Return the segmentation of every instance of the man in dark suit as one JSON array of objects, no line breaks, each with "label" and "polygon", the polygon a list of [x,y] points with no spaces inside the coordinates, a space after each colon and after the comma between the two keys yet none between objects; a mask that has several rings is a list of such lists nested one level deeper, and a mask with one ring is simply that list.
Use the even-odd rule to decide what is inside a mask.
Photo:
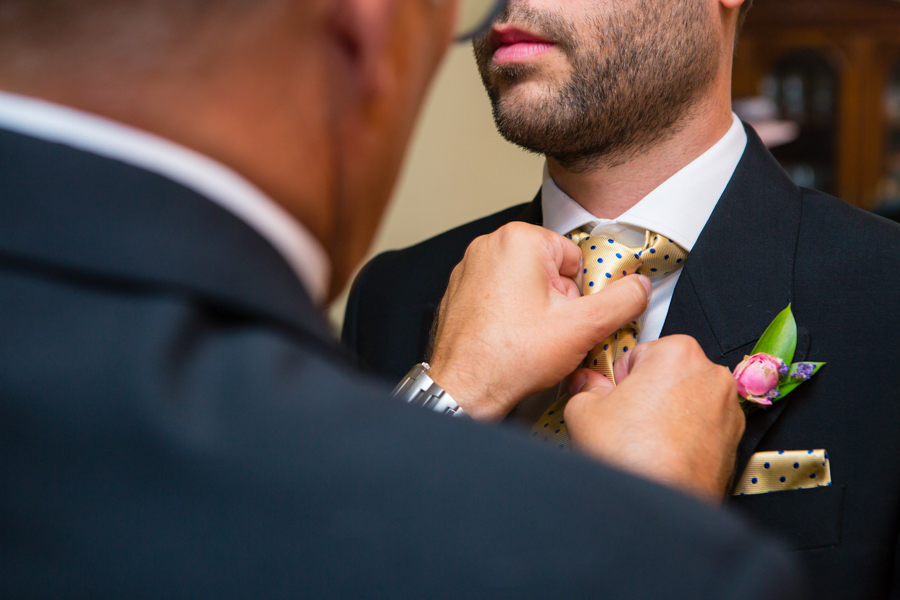
[{"label": "man in dark suit", "polygon": [[[734,519],[688,497],[573,455],[561,455],[499,431],[392,400],[382,384],[357,372],[328,333],[318,304],[338,291],[367,246],[394,180],[419,101],[451,34],[452,2],[225,0],[182,2],[160,0],[53,2],[2,0],[0,12],[0,426],[3,486],[0,597],[549,597],[562,583],[573,597],[793,598],[789,559]],[[476,321],[487,332],[502,322],[465,290],[481,290],[494,267],[505,265],[529,272],[523,257],[546,257],[515,295],[529,310],[594,327],[594,333],[568,336],[583,345],[638,315],[650,292],[636,276],[594,299],[580,298],[574,287],[580,254],[558,235],[520,225],[490,239],[490,260],[475,255],[446,316],[483,313]],[[713,445],[693,454],[697,493],[720,489],[744,420],[734,407],[734,382],[700,355],[688,367],[713,386],[699,401],[710,412],[680,429]],[[493,352],[495,395],[471,398],[452,359],[434,366],[471,415],[483,415],[491,399],[541,380],[501,367],[511,352]],[[691,387],[662,381],[641,397],[613,391],[608,407],[639,406],[660,396],[687,397]],[[490,345],[449,325],[439,347],[471,357]],[[549,372],[577,364],[570,353],[539,352]],[[554,510],[553,531],[519,526],[529,517]],[[682,369],[682,363],[650,356],[635,368]],[[675,423],[662,409],[652,420],[663,430]],[[559,334],[537,326],[529,333],[550,340]],[[604,430],[585,419],[586,439]],[[691,348],[683,339],[656,347]],[[598,313],[609,322],[599,329],[591,324]]]},{"label": "man in dark suit", "polygon": [[[790,303],[800,329],[795,360],[828,362],[821,372],[783,401],[749,415],[735,470],[736,485],[752,460],[762,470],[773,467],[762,453],[823,450],[822,467],[830,462],[830,485],[755,494],[745,489],[729,505],[792,544],[811,576],[813,598],[900,598],[900,436],[900,406],[896,401],[898,359],[900,285],[892,274],[900,249],[898,227],[822,194],[794,186],[750,127],[745,128],[730,112],[731,49],[745,5],[738,1],[576,3],[513,0],[491,31],[475,41],[475,53],[501,133],[511,141],[547,156],[544,186],[534,201],[470,223],[413,247],[376,257],[359,275],[349,301],[343,337],[365,368],[396,381],[413,363],[428,359],[429,332],[452,270],[472,240],[515,220],[542,225],[561,234],[580,231],[606,243],[637,235],[636,258],[647,230],[669,236],[687,255],[683,268],[653,279],[654,297],[640,324],[639,343],[674,334],[694,336],[711,360],[733,369],[751,350],[773,317]],[[559,397],[555,388],[517,405],[507,421],[530,427]],[[748,472],[747,487],[758,483]]]}]

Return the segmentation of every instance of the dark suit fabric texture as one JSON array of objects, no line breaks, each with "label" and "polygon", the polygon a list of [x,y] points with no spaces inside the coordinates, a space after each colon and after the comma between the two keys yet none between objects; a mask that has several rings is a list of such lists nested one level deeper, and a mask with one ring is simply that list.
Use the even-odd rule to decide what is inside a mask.
[{"label": "dark suit fabric texture", "polygon": [[[758,526],[782,537],[796,551],[812,581],[810,598],[899,598],[898,515],[900,504],[900,352],[900,279],[896,275],[900,258],[900,227],[815,191],[796,187],[748,126],[748,146],[730,182],[691,253],[676,287],[662,335],[687,334],[697,339],[711,360],[733,369],[752,348],[773,317],[791,302],[799,327],[796,360],[828,362],[819,374],[772,408],[749,415],[735,473],[740,474],[753,452],[825,448],[830,456],[833,486],[733,498],[731,508],[750,517]],[[365,369],[396,382],[413,364],[425,358],[431,322],[451,272],[472,239],[512,221],[542,223],[540,196],[535,200],[463,226],[412,247],[378,256],[357,277],[348,305],[343,338]]]},{"label": "dark suit fabric texture", "polygon": [[[360,374],[344,354],[288,264],[262,237],[220,206],[165,178],[97,155],[0,130],[0,446],[2,486],[0,552],[0,597],[254,598],[547,598],[565,581],[572,598],[795,598],[789,557],[731,517],[675,493],[578,458],[550,452],[500,430],[414,408],[392,399],[382,382]],[[521,524],[559,507],[554,537],[542,526],[522,529]]]}]

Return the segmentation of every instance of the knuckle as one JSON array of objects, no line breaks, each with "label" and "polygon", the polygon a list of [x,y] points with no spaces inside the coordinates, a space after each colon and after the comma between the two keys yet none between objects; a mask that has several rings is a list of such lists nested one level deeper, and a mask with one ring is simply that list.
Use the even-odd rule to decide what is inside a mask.
[{"label": "knuckle", "polygon": [[454,267],[451,273],[449,282],[448,289],[455,286],[459,281],[465,269],[463,261]]},{"label": "knuckle", "polygon": [[701,355],[705,356],[702,349],[696,339],[688,335],[682,334],[678,336],[678,341],[680,346],[683,351],[690,352],[694,355]]},{"label": "knuckle", "polygon": [[698,353],[702,354],[702,350],[693,338],[687,335],[681,334],[674,334],[660,339],[656,341],[656,348],[661,352],[674,356],[678,356],[680,361],[687,368],[695,369],[697,367]]},{"label": "knuckle", "polygon": [[719,377],[723,383],[723,385],[727,385],[731,389],[733,389],[737,394],[737,384],[731,371],[725,366],[715,365],[715,369]]},{"label": "knuckle", "polygon": [[[474,254],[477,253],[479,246],[484,243],[483,240],[483,236],[474,239],[467,247],[464,253],[462,262],[465,262],[471,259]],[[454,271],[459,268],[459,264]]]},{"label": "knuckle", "polygon": [[738,396],[738,391],[737,384],[730,370],[727,367],[715,366],[715,375],[718,383],[725,392],[724,401],[735,408],[739,413],[743,414],[739,408],[739,404],[737,400]]},{"label": "knuckle", "polygon": [[509,239],[516,239],[525,234],[524,228],[524,224],[519,222],[511,222],[500,227],[495,233],[500,238],[505,241]]},{"label": "knuckle", "polygon": [[468,249],[479,249],[484,246],[490,243],[491,234],[486,234],[476,237],[470,244]]}]

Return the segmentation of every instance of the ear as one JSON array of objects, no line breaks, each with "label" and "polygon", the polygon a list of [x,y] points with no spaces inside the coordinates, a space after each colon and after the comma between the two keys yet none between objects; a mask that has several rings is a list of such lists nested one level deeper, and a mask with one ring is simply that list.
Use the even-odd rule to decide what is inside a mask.
[{"label": "ear", "polygon": [[399,0],[334,0],[332,4],[334,11],[332,21],[332,33],[346,63],[358,91],[365,95],[376,93],[379,86],[379,59],[389,38]]}]

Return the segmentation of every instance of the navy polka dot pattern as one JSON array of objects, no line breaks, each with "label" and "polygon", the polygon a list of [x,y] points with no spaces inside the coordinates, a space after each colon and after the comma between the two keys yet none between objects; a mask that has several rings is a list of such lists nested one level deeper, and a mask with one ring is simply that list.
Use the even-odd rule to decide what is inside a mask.
[{"label": "navy polka dot pattern", "polygon": [[[644,244],[640,247],[628,247],[606,237],[606,245],[600,245],[585,243],[588,238],[586,232],[574,231],[571,239],[580,246],[585,256],[585,264],[588,268],[588,276],[585,281],[593,281],[596,285],[588,283],[585,287],[585,293],[595,293],[621,278],[636,273],[652,277],[672,272],[680,269],[680,264],[676,265],[675,260],[684,260],[687,256],[687,252],[676,244],[650,231],[645,232]],[[621,328],[616,334],[594,349],[588,356],[587,364],[593,368],[594,360],[598,358],[597,371],[613,380],[612,365],[628,348],[633,348],[636,344],[640,329],[637,322]],[[599,269],[589,265],[602,264],[607,268]]]},{"label": "navy polka dot pattern", "polygon": [[[683,262],[687,257],[687,252],[672,241],[650,231],[646,231],[643,247],[630,247],[620,244],[611,238],[592,239],[588,233],[576,229],[567,236],[581,248],[584,255],[584,294],[595,293],[625,276],[636,273],[651,277],[668,274],[681,268]],[[613,363],[636,344],[640,329],[638,320],[626,325],[592,350],[583,364],[614,381]],[[560,429],[560,434],[547,435],[548,443],[568,445],[567,429],[559,421],[568,398],[562,396],[535,424],[533,431],[541,430],[540,440],[545,434],[545,425],[551,430]]]},{"label": "navy polka dot pattern", "polygon": [[744,495],[813,488],[832,485],[830,462],[825,449],[812,450],[758,452],[752,456],[743,474],[735,487],[734,495]]}]

